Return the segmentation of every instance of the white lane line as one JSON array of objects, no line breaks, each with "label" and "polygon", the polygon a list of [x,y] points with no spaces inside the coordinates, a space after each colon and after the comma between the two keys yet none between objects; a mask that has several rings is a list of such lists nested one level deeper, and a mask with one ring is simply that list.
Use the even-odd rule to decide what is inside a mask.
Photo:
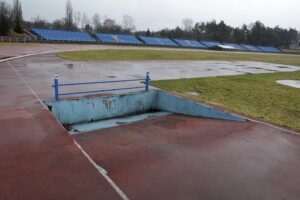
[{"label": "white lane line", "polygon": [[129,199],[122,191],[113,181],[107,174],[107,171],[103,168],[94,162],[94,161],[83,149],[77,142],[74,138],[74,144],[78,147],[83,154],[89,161],[99,172],[107,181],[112,187],[119,195],[123,200],[129,200]]},{"label": "white lane line", "polygon": [[[300,136],[300,133],[293,131],[283,128],[279,127],[275,125],[270,124],[262,121],[256,120],[249,118],[246,117],[235,113],[233,113],[229,111],[224,110],[222,111],[230,114],[234,116],[242,118],[248,121],[250,121],[256,123],[262,124],[276,129],[284,131],[289,133],[294,134],[298,136]],[[218,110],[222,110],[219,108],[215,108],[214,106],[206,104],[202,102],[200,102],[204,105],[209,106],[207,107],[212,107]]]},{"label": "white lane line", "polygon": [[300,136],[300,133],[297,133],[297,132],[286,129],[270,124],[265,122],[252,119],[236,114],[228,112],[231,114],[235,116],[240,117],[252,122],[262,124],[273,128],[287,132]]},{"label": "white lane line", "polygon": [[279,127],[265,122],[255,120],[247,118],[246,119],[248,120],[252,122],[253,122],[265,125],[270,127],[275,128],[279,130],[284,131],[289,133],[294,134],[298,136],[300,136],[300,133],[295,132],[290,130]]},{"label": "white lane line", "polygon": [[48,108],[47,107],[39,97],[37,94],[28,83],[22,76],[18,71],[11,63],[11,62],[8,61],[7,63],[8,63],[10,67],[17,75],[26,86],[35,97],[40,103],[43,107],[43,108],[48,110]]},{"label": "white lane line", "polygon": [[[17,59],[22,58],[33,56],[35,56],[54,53],[66,52],[77,51],[86,50],[84,49],[72,49],[68,50],[62,50],[48,51],[40,53],[33,53],[17,56],[12,57],[10,58],[2,59],[1,58],[0,63],[13,60]],[[102,50],[102,49],[87,49],[90,50]],[[103,51],[104,50],[106,49],[103,49]]]},{"label": "white lane line", "polygon": [[[0,64],[2,62],[13,60],[15,59],[22,58],[32,56],[41,55],[45,54],[56,53],[68,51],[78,51],[83,49],[74,49],[72,50],[63,50],[53,51],[38,53],[32,54],[28,54],[14,57],[0,60]],[[266,125],[280,130],[288,132],[293,134],[300,135],[300,133],[295,132],[290,130],[279,127],[265,122],[254,120],[245,117],[240,115],[231,113],[232,114],[236,116],[238,116],[246,119],[250,121]],[[32,89],[22,77],[17,70],[13,67],[12,67],[14,70],[23,81],[26,84],[39,100],[41,102],[42,102],[42,105],[45,106],[44,104],[36,94]],[[11,65],[9,61],[8,63]]]},{"label": "white lane line", "polygon": [[[229,113],[235,116],[240,117],[249,121],[256,123],[262,124],[276,129],[287,132],[293,134],[300,136],[300,133],[298,133],[294,131],[289,130],[284,128],[279,127],[275,125],[270,124],[265,122],[256,120],[249,118],[248,118],[244,116],[229,112],[227,113]],[[224,111],[226,112],[228,111]]]},{"label": "white lane line", "polygon": [[[130,200],[113,181],[107,174],[106,170],[95,163],[91,158],[74,139],[74,143],[84,155],[89,161],[99,172],[107,181],[119,195],[123,200]],[[41,104],[44,108],[48,110],[48,109],[41,99],[39,98],[37,94],[25,80],[22,76],[10,62],[9,61],[7,62],[11,68],[28,88],[31,92]]]}]

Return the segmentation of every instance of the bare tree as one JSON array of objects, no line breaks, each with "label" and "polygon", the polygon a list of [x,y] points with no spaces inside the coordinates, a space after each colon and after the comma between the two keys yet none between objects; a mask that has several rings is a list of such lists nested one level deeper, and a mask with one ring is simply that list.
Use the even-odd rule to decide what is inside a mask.
[{"label": "bare tree", "polygon": [[118,25],[114,19],[108,18],[105,15],[104,19],[102,27],[103,27],[103,31],[106,32],[120,32],[122,28],[120,27],[122,26]]},{"label": "bare tree", "polygon": [[85,29],[86,25],[89,24],[90,24],[90,20],[86,14],[84,13],[83,12],[81,19],[81,29]]},{"label": "bare tree", "polygon": [[63,29],[64,27],[65,21],[64,23],[65,19],[64,18],[62,19],[57,19],[52,22],[52,28],[57,29]]},{"label": "bare tree", "polygon": [[32,23],[33,27],[40,28],[49,28],[50,26],[50,24],[44,19],[42,19],[38,14],[36,17],[32,19]]},{"label": "bare tree", "polygon": [[22,9],[21,4],[19,0],[14,0],[13,7],[13,15],[14,29],[17,33],[21,33],[23,32],[22,27],[23,20],[22,13]]},{"label": "bare tree", "polygon": [[115,25],[116,23],[114,19],[106,18],[108,19],[105,19],[103,23],[103,27],[107,28],[108,29],[109,29]]},{"label": "bare tree", "polygon": [[297,43],[297,47],[295,48],[300,49],[300,32],[298,32]]},{"label": "bare tree", "polygon": [[77,12],[74,13],[74,22],[78,29],[79,26],[80,28],[81,22],[81,17],[82,19],[81,14],[78,10]]},{"label": "bare tree", "polygon": [[128,15],[124,15],[123,18],[122,22],[123,28],[125,31],[130,32],[134,31],[136,28],[134,22],[135,24],[135,22],[134,18]]},{"label": "bare tree", "polygon": [[66,14],[65,12],[65,27],[67,30],[71,30],[74,29],[73,16],[73,8],[70,0],[67,0],[65,10]]},{"label": "bare tree", "polygon": [[184,30],[188,32],[192,31],[194,25],[194,21],[190,18],[185,18],[185,20],[184,18],[182,22],[183,28]]},{"label": "bare tree", "polygon": [[4,2],[0,1],[0,35],[6,35],[8,34],[11,27],[11,6]]},{"label": "bare tree", "polygon": [[99,15],[98,14],[94,14],[94,16],[92,18],[92,23],[93,25],[95,30],[97,31],[101,30],[101,24],[102,26],[101,21],[101,19]]}]

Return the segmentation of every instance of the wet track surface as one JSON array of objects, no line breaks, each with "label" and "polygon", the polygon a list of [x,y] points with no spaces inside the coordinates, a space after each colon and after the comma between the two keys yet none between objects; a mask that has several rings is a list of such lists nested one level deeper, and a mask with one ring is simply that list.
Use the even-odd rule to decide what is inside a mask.
[{"label": "wet track surface", "polygon": [[24,83],[13,69],[6,63],[0,63],[0,92],[1,96],[0,107],[0,178],[1,176],[0,189],[1,199],[97,199],[120,199],[119,197],[106,181],[88,161],[74,144],[72,139],[46,108],[42,105],[31,90]]},{"label": "wet track surface", "polygon": [[[49,99],[53,98],[52,86],[55,73],[59,76],[61,82],[80,82],[106,80],[115,80],[137,78],[144,78],[146,73],[150,71],[152,80],[187,78],[217,76],[236,75],[254,73],[267,73],[299,70],[299,67],[266,63],[252,62],[242,62],[238,61],[234,62],[224,61],[70,61],[59,58],[52,54],[43,55],[23,58],[11,62],[22,76],[39,95],[43,99]],[[113,88],[111,86],[134,86],[138,83],[114,84],[103,84],[98,86],[105,89]],[[68,90],[84,90],[95,89],[94,85],[90,87],[61,88]]]},{"label": "wet track surface", "polygon": [[[65,61],[50,54],[25,58],[9,62],[0,63],[0,178],[0,199],[121,199],[121,197],[89,161],[74,143],[73,138],[77,141],[96,163],[107,171],[109,176],[130,199],[202,199],[209,200],[226,199],[230,200],[251,199],[290,199],[300,199],[300,158],[300,136],[284,130],[253,122],[232,122],[220,120],[205,119],[176,115],[166,116],[128,125],[105,129],[71,137],[67,132],[43,105],[40,100],[53,99],[52,74],[58,74],[63,81],[86,81],[142,77],[146,71],[151,71],[154,79],[169,77],[179,78],[205,75],[205,69],[210,68],[206,75],[221,74],[227,75],[250,72],[263,73],[282,70],[286,71],[295,70],[294,67],[277,65],[242,62],[200,62],[156,61],[142,62],[75,62]],[[160,67],[164,72],[160,73]]]},{"label": "wet track surface", "polygon": [[3,59],[12,57],[16,56],[20,56],[28,54],[39,54],[49,52],[67,51],[86,50],[94,50],[117,49],[137,49],[154,50],[158,50],[191,51],[208,51],[210,50],[206,50],[179,48],[174,48],[156,47],[152,47],[144,46],[146,47],[136,46],[127,46],[113,45],[91,44],[63,44],[47,43],[41,44],[43,43],[36,43],[16,44],[12,43],[12,45],[1,45],[0,48],[0,60]]},{"label": "wet track surface", "polygon": [[62,51],[87,50],[91,50],[112,49],[134,49],[138,47],[122,46],[116,46],[96,45],[75,44],[48,44],[32,43],[28,43],[23,45],[21,44],[2,46],[0,46],[0,60],[2,59],[29,54],[37,54],[47,52],[58,51]]},{"label": "wet track surface", "polygon": [[125,191],[129,198],[146,200],[155,199],[229,199],[298,199],[300,195],[299,185],[300,181],[299,171],[300,163],[299,157],[300,147],[299,136],[287,134],[285,132],[251,122],[237,122],[196,118],[176,115],[172,115],[149,120],[139,123],[91,132],[75,136],[75,138],[95,161],[106,169],[114,181]]}]

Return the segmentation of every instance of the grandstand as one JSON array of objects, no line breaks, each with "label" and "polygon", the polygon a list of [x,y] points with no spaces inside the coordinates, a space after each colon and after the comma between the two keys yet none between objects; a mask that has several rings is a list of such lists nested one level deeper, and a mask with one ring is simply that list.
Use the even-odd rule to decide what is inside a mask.
[{"label": "grandstand", "polygon": [[139,39],[132,35],[115,34],[111,34],[95,33],[96,39],[87,33],[83,32],[69,31],[59,30],[43,29],[35,28],[30,31],[41,39],[46,41],[69,42],[95,43],[99,41],[106,44],[116,44],[139,45],[164,46],[171,47],[175,47],[200,48],[207,48],[215,50],[230,51],[234,50],[241,51],[259,52],[274,53],[281,53],[281,50],[271,46],[257,46],[246,44],[239,44],[224,42],[222,43],[214,41],[200,41],[194,40],[176,39],[172,40],[168,38],[164,38],[150,37],[140,36]]},{"label": "grandstand", "polygon": [[126,44],[139,45],[143,44],[143,43],[133,36],[131,35],[112,34],[109,34],[95,33],[96,37],[103,43],[114,44]]},{"label": "grandstand", "polygon": [[173,40],[181,46],[183,47],[187,47],[202,48],[206,48],[208,47],[195,40],[187,40],[179,39],[175,39]]},{"label": "grandstand", "polygon": [[252,45],[241,44],[240,46],[248,51],[255,52],[261,52],[263,51],[258,48]]},{"label": "grandstand", "polygon": [[278,49],[274,47],[264,46],[255,46],[264,52],[271,53],[280,53],[282,52]]},{"label": "grandstand", "polygon": [[148,37],[141,36],[139,37],[145,44],[149,45],[160,46],[180,46],[168,38],[164,38]]},{"label": "grandstand", "polygon": [[31,29],[32,32],[36,34],[41,38],[47,41],[55,41],[74,42],[79,42],[94,43],[97,41],[91,37],[88,33],[82,32],[66,31],[60,30],[42,29]]},{"label": "grandstand", "polygon": [[209,41],[200,41],[200,42],[209,48],[212,47],[220,45],[223,45],[219,42]]}]

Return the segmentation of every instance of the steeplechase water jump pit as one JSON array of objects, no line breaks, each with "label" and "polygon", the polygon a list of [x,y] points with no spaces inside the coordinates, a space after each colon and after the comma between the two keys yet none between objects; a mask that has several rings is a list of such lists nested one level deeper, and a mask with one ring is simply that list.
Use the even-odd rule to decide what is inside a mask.
[{"label": "steeplechase water jump pit", "polygon": [[144,120],[175,114],[206,118],[229,120],[242,122],[247,120],[243,118],[194,101],[171,93],[159,90],[150,90],[146,91],[126,94],[77,99],[54,101],[56,100],[44,102],[49,108],[53,114],[68,131],[72,135],[85,133],[91,131],[139,122]]}]

